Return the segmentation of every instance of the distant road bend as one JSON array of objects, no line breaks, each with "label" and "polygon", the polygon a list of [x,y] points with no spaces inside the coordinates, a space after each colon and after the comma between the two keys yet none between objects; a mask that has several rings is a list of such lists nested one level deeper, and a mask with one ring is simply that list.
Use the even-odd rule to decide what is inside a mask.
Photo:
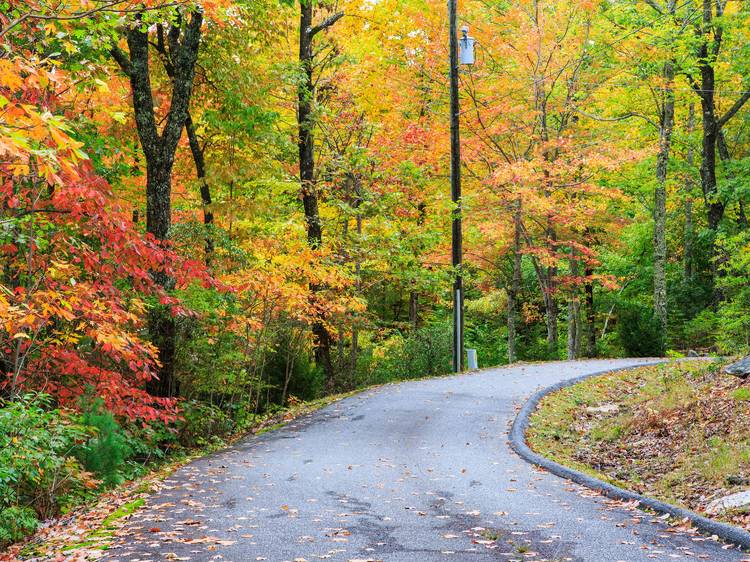
[{"label": "distant road bend", "polygon": [[705,537],[673,532],[651,515],[610,501],[555,476],[537,470],[512,452],[507,443],[507,432],[518,406],[535,390],[566,379],[607,369],[639,365],[640,359],[582,361],[513,366],[473,374],[390,385],[348,398],[276,431],[243,440],[234,447],[192,463],[177,471],[129,523],[116,546],[107,552],[105,560],[125,562],[171,560],[238,562],[257,561],[371,561],[398,562],[441,561],[575,561],[598,562],[676,560],[742,561],[750,558]]}]

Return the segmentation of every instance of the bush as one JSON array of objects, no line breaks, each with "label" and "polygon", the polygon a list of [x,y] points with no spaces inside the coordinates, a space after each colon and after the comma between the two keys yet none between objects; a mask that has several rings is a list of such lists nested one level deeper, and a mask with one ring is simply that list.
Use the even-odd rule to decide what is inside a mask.
[{"label": "bush", "polygon": [[91,485],[91,481],[79,463],[72,455],[74,448],[87,440],[92,433],[69,411],[52,409],[49,396],[29,394],[10,402],[4,403],[0,409],[0,546],[18,540],[35,529],[38,520],[54,516],[71,503],[71,499]]},{"label": "bush", "polygon": [[627,356],[642,357],[663,356],[665,352],[665,344],[663,334],[658,320],[651,310],[641,305],[630,304],[621,308],[618,317],[618,336]]},{"label": "bush", "polygon": [[707,348],[713,346],[718,327],[718,318],[715,312],[711,310],[704,310],[682,325],[686,340],[690,347]]},{"label": "bush", "polygon": [[126,436],[110,411],[107,411],[101,398],[97,398],[84,407],[84,411],[81,422],[94,431],[95,435],[84,444],[75,448],[74,455],[86,468],[102,480],[105,485],[109,486],[121,483],[124,479],[121,473],[122,466],[132,453]]},{"label": "bush", "polygon": [[33,509],[29,507],[23,507],[15,506],[0,510],[0,546],[10,544],[21,540],[28,535],[32,534],[36,529],[38,524],[37,515]]},{"label": "bush", "polygon": [[192,400],[181,403],[182,411],[182,419],[178,424],[178,439],[181,445],[189,447],[206,445],[217,439],[230,434],[235,428],[234,422],[226,413],[216,406],[206,403]]},{"label": "bush", "polygon": [[360,357],[358,384],[375,384],[433,375],[447,374],[451,371],[452,362],[451,341],[451,326],[447,323],[439,323],[414,330],[405,336],[400,333],[395,333]]}]

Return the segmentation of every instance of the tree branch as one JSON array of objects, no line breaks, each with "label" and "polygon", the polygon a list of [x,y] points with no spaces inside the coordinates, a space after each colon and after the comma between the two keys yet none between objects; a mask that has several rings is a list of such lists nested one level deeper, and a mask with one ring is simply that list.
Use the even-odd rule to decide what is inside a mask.
[{"label": "tree branch", "polygon": [[311,40],[316,34],[330,27],[336,23],[340,19],[345,15],[344,12],[339,12],[332,15],[325,19],[320,23],[310,28],[308,28],[307,32]]},{"label": "tree branch", "polygon": [[646,4],[653,8],[656,11],[660,14],[664,14],[664,9],[654,0],[644,0]]},{"label": "tree branch", "polygon": [[743,106],[750,98],[750,91],[746,91],[734,104],[727,112],[726,114],[717,120],[717,125],[719,129],[723,127]]},{"label": "tree branch", "polygon": [[131,77],[133,71],[132,66],[128,57],[116,44],[109,50],[112,56],[118,64],[123,72],[125,74],[129,77]]}]

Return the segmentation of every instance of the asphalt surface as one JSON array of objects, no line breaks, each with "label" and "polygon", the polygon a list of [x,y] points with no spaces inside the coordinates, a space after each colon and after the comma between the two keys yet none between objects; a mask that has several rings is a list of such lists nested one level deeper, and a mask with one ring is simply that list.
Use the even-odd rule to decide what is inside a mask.
[{"label": "asphalt surface", "polygon": [[638,364],[640,360],[601,360],[518,366],[460,376],[389,385],[344,400],[275,431],[247,439],[222,452],[197,461],[177,471],[130,521],[105,560],[125,562],[171,560],[211,561],[405,561],[583,561],[600,562],[670,560],[750,561],[750,557],[706,537],[669,528],[657,517],[608,499],[530,466],[508,448],[507,432],[519,405],[537,388],[592,372]]}]

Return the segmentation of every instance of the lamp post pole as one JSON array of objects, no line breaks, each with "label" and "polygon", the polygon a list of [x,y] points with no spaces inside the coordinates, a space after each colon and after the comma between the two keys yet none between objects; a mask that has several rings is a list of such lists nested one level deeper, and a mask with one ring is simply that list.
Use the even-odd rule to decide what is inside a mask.
[{"label": "lamp post pole", "polygon": [[454,278],[453,287],[453,371],[457,373],[462,371],[463,355],[463,303],[462,270],[462,220],[460,152],[458,77],[459,62],[458,53],[457,0],[448,0],[450,65],[450,134],[451,156],[450,169],[451,197],[453,205],[452,218],[452,262]]}]

